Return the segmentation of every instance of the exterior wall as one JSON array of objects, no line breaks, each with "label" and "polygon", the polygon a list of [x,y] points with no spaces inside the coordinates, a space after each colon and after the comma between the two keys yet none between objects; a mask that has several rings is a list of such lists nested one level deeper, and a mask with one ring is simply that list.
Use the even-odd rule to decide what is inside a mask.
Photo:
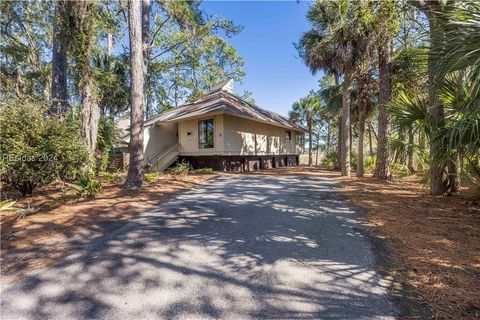
[{"label": "exterior wall", "polygon": [[[179,122],[179,142],[180,146],[179,153],[187,155],[211,155],[222,154],[224,150],[224,137],[223,130],[224,126],[223,115],[211,115],[209,116],[201,117],[189,120]],[[200,120],[214,119],[214,148],[200,149],[198,146],[198,126]]]},{"label": "exterior wall", "polygon": [[[179,134],[180,154],[187,156],[200,155],[276,155],[299,154],[303,152],[303,147],[296,144],[296,130],[288,129],[226,114],[217,114],[179,122]],[[198,149],[198,124],[200,120],[214,119],[214,148],[204,149]],[[291,131],[291,141],[286,140],[286,134],[287,130]]]},{"label": "exterior wall", "polygon": [[[225,146],[223,155],[270,155],[293,154],[298,154],[302,152],[301,147],[296,145],[296,131],[247,119],[226,114],[224,117],[224,136]],[[287,140],[286,134],[287,130],[291,132],[291,141]]]},{"label": "exterior wall", "polygon": [[174,123],[162,123],[149,126],[144,128],[144,155],[145,163],[152,163],[157,159],[153,159],[157,156],[163,151],[174,145],[178,142],[178,124]]}]

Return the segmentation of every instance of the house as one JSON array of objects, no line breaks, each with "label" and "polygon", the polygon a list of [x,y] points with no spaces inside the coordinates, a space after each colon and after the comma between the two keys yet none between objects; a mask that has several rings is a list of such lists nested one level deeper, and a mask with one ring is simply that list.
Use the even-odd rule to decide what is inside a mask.
[{"label": "house", "polygon": [[[299,156],[304,150],[304,137],[305,129],[291,122],[286,118],[276,113],[261,108],[245,101],[233,93],[233,80],[228,80],[215,87],[208,93],[196,100],[166,111],[156,117],[146,120],[144,124],[144,140],[145,164],[148,169],[162,171],[176,161],[184,159],[190,163],[195,168],[201,168],[206,167],[224,171],[249,171],[260,169],[299,165]],[[121,117],[117,122],[118,126],[126,130],[129,123]],[[129,136],[127,132],[122,140],[124,146],[128,146]],[[124,148],[123,154],[116,157],[123,157],[122,162],[126,164]]]}]

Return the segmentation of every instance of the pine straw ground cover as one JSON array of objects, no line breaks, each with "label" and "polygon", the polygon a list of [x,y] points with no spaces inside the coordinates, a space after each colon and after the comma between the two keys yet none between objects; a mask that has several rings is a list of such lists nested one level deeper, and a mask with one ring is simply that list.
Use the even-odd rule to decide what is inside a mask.
[{"label": "pine straw ground cover", "polygon": [[[316,168],[301,167],[299,168],[285,168],[266,171],[262,174],[277,174],[294,175],[298,174],[322,176],[339,181],[342,186],[341,191],[348,202],[366,209],[366,217],[374,235],[387,240],[387,249],[375,253],[387,256],[388,263],[387,270],[379,270],[392,276],[395,281],[403,285],[407,293],[411,291],[415,293],[412,298],[429,309],[432,317],[436,319],[480,319],[480,197],[471,190],[464,188],[460,194],[449,197],[437,197],[428,195],[426,190],[420,185],[418,177],[411,177],[388,182],[370,178],[343,178],[338,172]],[[409,310],[419,314],[412,319],[428,316],[414,309]],[[385,268],[381,262],[378,268]],[[403,304],[408,303],[408,298]]]},{"label": "pine straw ground cover", "polygon": [[18,219],[18,213],[1,212],[0,217],[1,243],[0,265],[2,283],[10,283],[42,269],[47,266],[59,261],[76,249],[81,249],[95,237],[100,237],[120,226],[136,214],[159,205],[174,193],[202,183],[215,175],[190,175],[184,176],[162,175],[149,182],[141,190],[125,190],[121,188],[121,184],[104,184],[103,191],[94,198],[79,198],[73,189],[67,196],[61,194],[59,185],[54,184],[39,190],[32,198],[18,201],[14,206],[21,207],[27,207],[29,201],[34,208],[41,208],[36,212],[22,219]]},{"label": "pine straw ground cover", "polygon": [[367,209],[367,216],[371,224],[391,242],[394,267],[389,271],[396,280],[417,291],[420,302],[430,308],[432,316],[439,319],[480,319],[480,198],[471,191],[467,189],[452,197],[436,197],[428,195],[415,177],[386,182],[371,178],[336,178],[342,181],[343,192],[349,202]]}]

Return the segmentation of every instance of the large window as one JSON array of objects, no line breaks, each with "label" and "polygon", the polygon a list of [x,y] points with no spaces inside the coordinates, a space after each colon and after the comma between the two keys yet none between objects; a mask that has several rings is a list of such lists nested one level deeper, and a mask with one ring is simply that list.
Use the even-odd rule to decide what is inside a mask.
[{"label": "large window", "polygon": [[207,119],[209,120],[204,120],[200,121],[198,126],[199,130],[199,148],[201,149],[212,148],[214,147],[214,124],[213,119]]}]

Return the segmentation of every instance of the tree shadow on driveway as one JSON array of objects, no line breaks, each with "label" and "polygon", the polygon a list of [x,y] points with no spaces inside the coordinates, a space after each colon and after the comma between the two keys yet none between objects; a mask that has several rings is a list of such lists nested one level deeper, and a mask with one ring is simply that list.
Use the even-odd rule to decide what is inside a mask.
[{"label": "tree shadow on driveway", "polygon": [[178,195],[155,210],[142,214],[101,240],[92,242],[82,255],[73,257],[36,275],[26,278],[2,292],[2,319],[35,318],[84,319],[102,318],[113,319],[206,319],[211,318],[252,319],[265,318],[310,319],[382,319],[395,316],[396,311],[387,295],[388,283],[374,271],[374,259],[368,240],[361,234],[362,217],[359,211],[345,203],[336,195],[334,182],[322,177],[288,176],[227,175],[216,178],[201,186]]}]

